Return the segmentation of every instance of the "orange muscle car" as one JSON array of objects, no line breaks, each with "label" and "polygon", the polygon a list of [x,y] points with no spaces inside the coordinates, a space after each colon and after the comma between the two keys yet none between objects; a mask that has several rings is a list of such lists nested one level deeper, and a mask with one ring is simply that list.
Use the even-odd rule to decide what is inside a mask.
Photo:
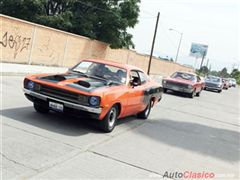
[{"label": "orange muscle car", "polygon": [[150,111],[154,104],[161,100],[163,88],[157,83],[152,80],[140,69],[136,67],[102,60],[86,59],[88,60],[83,60],[64,74],[40,74],[27,76],[24,80],[24,92],[26,97],[33,102],[36,111],[42,113],[46,113],[50,110],[66,113],[75,114],[79,116],[98,119],[100,127],[106,132],[110,132],[114,129],[117,119],[131,115],[137,114],[139,118],[147,119],[149,115]]}]

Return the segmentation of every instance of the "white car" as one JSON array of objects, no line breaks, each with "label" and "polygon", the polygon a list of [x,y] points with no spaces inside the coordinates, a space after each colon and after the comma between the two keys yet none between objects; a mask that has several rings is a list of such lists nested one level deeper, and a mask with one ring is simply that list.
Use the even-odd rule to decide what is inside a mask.
[{"label": "white car", "polygon": [[233,87],[236,87],[237,83],[236,84],[236,79],[232,78],[230,78],[231,80],[232,85],[231,83],[232,88]]}]

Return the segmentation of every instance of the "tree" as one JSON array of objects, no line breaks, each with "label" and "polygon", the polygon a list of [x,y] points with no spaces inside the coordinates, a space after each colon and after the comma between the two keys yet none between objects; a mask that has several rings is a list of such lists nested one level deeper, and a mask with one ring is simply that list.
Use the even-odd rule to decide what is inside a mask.
[{"label": "tree", "polygon": [[237,83],[240,84],[240,71],[237,69],[233,69],[231,73],[231,77],[236,79]]},{"label": "tree", "polygon": [[199,73],[202,74],[208,74],[209,72],[209,70],[207,66],[203,66],[199,69]]},{"label": "tree", "polygon": [[230,76],[227,71],[227,68],[225,67],[220,71],[219,72],[219,76],[222,77],[228,78]]},{"label": "tree", "polygon": [[132,35],[127,32],[127,28],[133,28],[138,23],[139,9],[139,4],[140,0],[89,0],[87,1],[81,0],[10,0],[1,0],[0,5],[1,13],[18,18],[30,21],[55,28],[85,36],[102,41],[110,44],[112,48],[134,48],[134,45],[132,41]]}]

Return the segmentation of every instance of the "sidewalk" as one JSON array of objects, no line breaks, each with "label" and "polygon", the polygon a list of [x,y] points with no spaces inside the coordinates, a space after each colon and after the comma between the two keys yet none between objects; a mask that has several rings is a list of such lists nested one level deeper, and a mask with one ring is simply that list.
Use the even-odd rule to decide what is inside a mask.
[{"label": "sidewalk", "polygon": [[34,65],[18,64],[6,63],[0,63],[0,72],[2,76],[13,75],[24,75],[28,74],[43,73],[62,73],[66,72],[68,68],[64,67],[52,67],[48,66]]}]

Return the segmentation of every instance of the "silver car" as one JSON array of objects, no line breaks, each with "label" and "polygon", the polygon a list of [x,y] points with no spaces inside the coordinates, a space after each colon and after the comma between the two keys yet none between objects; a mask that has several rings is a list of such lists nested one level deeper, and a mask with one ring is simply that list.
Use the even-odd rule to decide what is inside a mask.
[{"label": "silver car", "polygon": [[223,86],[222,79],[220,77],[212,76],[207,76],[205,79],[205,88],[203,89],[207,90],[211,90],[216,91],[219,93],[221,93],[223,88]]}]

